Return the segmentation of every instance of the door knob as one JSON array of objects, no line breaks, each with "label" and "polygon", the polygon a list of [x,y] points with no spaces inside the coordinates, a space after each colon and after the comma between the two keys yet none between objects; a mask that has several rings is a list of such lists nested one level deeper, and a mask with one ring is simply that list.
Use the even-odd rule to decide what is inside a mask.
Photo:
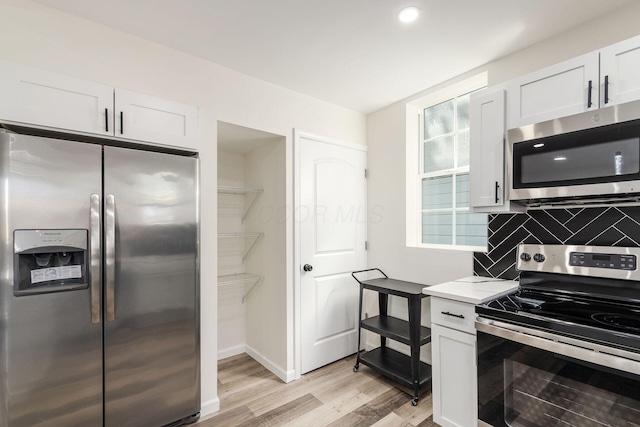
[{"label": "door knob", "polygon": [[305,264],[303,267],[303,270],[307,272],[311,271],[313,270],[313,266],[309,264]]}]

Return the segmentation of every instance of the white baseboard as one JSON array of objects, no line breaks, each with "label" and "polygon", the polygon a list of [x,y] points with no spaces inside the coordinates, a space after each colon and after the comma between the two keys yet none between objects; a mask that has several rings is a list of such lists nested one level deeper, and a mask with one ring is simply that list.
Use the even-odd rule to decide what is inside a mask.
[{"label": "white baseboard", "polygon": [[244,345],[237,345],[239,346],[232,347],[218,351],[217,358],[219,360],[220,360],[240,354],[245,353],[246,351],[246,346]]},{"label": "white baseboard", "polygon": [[264,356],[249,346],[246,346],[246,353],[263,366],[279,378],[286,383],[293,381],[295,378],[295,370],[286,371],[282,369],[276,365]]},{"label": "white baseboard", "polygon": [[220,401],[218,397],[202,403],[201,402],[200,420],[206,417],[219,411],[220,407]]}]

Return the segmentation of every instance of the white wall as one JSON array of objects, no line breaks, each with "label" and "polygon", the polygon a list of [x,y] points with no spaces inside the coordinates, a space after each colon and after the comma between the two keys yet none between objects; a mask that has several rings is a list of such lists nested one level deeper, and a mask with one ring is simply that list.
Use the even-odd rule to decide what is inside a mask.
[{"label": "white wall", "polygon": [[287,292],[286,281],[287,277],[286,228],[287,221],[286,198],[286,148],[284,138],[267,143],[261,148],[252,151],[246,155],[246,181],[248,186],[262,188],[264,191],[257,200],[247,218],[246,225],[248,231],[260,231],[264,234],[247,260],[247,270],[264,277],[246,298],[246,340],[247,352],[285,382],[293,379],[293,365],[287,364],[287,340],[289,327],[287,313]]},{"label": "white wall", "polygon": [[[363,115],[244,75],[215,64],[46,7],[28,0],[0,0],[0,59],[53,71],[64,74],[200,106],[201,212],[201,345],[203,414],[216,410],[219,404],[217,396],[217,300],[216,277],[217,273],[216,220],[217,198],[216,190],[217,176],[216,124],[218,120],[285,136],[290,147],[294,127],[354,143],[365,143],[366,123]],[[292,265],[288,265],[287,296],[292,302]],[[287,342],[287,357],[293,367],[292,343]],[[292,241],[287,241],[288,259],[292,259]],[[292,205],[291,191],[287,196],[287,204]],[[293,231],[291,222],[287,231],[291,237]],[[292,173],[287,171],[287,179],[292,180]]]},{"label": "white wall", "polygon": [[[490,63],[368,115],[367,126],[368,162],[369,167],[368,196],[369,209],[375,209],[376,215],[370,215],[368,230],[369,247],[368,260],[369,267],[378,267],[394,278],[428,284],[435,284],[471,275],[473,271],[473,257],[471,252],[423,249],[407,247],[405,243],[406,210],[405,185],[405,147],[407,136],[407,104],[449,85],[482,72],[488,72],[489,85],[495,85],[536,70],[640,34],[640,2],[634,2],[611,14],[575,28],[531,47]],[[392,313],[406,318],[404,305],[395,300],[392,305]],[[429,324],[429,305],[427,301],[423,305],[423,324]],[[370,313],[377,313],[376,303],[369,297],[366,305]],[[367,345],[376,345],[376,338],[369,333]],[[478,49],[469,35],[469,49]],[[430,360],[424,351],[424,360]]]}]

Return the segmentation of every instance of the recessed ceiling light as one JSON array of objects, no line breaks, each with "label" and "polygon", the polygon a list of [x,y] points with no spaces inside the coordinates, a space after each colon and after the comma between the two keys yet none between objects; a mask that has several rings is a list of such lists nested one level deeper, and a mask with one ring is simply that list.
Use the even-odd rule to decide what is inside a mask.
[{"label": "recessed ceiling light", "polygon": [[563,161],[567,160],[567,158],[563,156],[559,156],[552,159],[555,161]]},{"label": "recessed ceiling light", "polygon": [[404,23],[408,23],[412,22],[416,20],[420,12],[419,8],[414,6],[410,6],[403,9],[397,14],[398,20]]}]

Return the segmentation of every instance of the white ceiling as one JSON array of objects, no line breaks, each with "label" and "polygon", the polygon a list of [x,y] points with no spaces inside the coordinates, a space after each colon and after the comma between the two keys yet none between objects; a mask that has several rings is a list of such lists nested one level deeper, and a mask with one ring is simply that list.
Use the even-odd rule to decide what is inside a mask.
[{"label": "white ceiling", "polygon": [[[41,3],[206,59],[257,78],[360,112],[369,113],[481,65],[550,37],[574,26],[594,19],[627,3],[632,0],[111,0],[107,2],[95,0],[36,0]],[[396,13],[405,5],[417,5],[422,11],[419,21],[404,26],[396,21]]]}]

